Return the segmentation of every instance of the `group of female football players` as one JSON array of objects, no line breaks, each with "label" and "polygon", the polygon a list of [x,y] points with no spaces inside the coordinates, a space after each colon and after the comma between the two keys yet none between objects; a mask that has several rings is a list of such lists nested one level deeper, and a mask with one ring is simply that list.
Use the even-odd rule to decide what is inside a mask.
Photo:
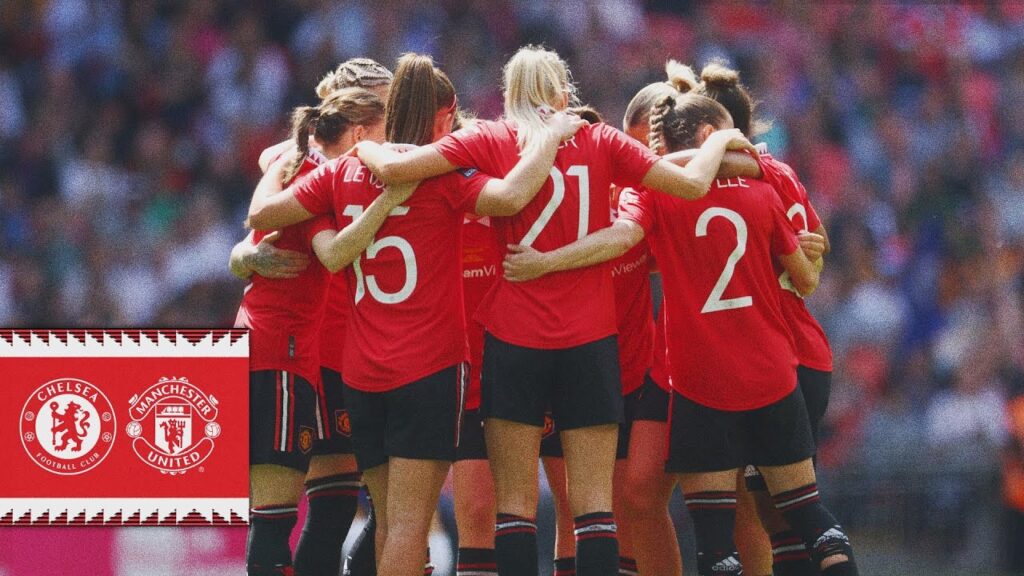
[{"label": "group of female football players", "polygon": [[[340,547],[354,515],[361,481],[372,499],[377,533],[371,562],[382,575],[422,574],[430,525],[443,483],[453,468],[460,574],[537,574],[538,459],[542,459],[557,505],[556,575],[682,574],[682,565],[667,503],[678,482],[694,521],[699,575],[742,573],[738,544],[750,575],[856,574],[850,541],[819,499],[812,461],[817,425],[828,399],[831,358],[825,336],[801,300],[815,290],[828,239],[791,168],[756,149],[747,139],[757,127],[752,99],[734,71],[714,63],[697,74],[671,61],[668,81],[645,86],[630,102],[621,132],[579,104],[566,63],[554,52],[533,46],[519,49],[504,67],[504,116],[496,121],[473,120],[459,110],[455,87],[428,56],[406,54],[392,73],[369,59],[348,60],[318,86],[319,105],[295,110],[293,139],[268,149],[259,160],[265,173],[253,196],[248,223],[255,231],[232,251],[232,271],[251,280],[239,312],[239,325],[251,328],[251,520],[247,565],[250,574],[338,574]],[[295,554],[288,544],[304,482],[309,505]],[[648,277],[655,269],[663,276],[664,296],[656,322]],[[734,540],[738,497],[743,528]]]}]

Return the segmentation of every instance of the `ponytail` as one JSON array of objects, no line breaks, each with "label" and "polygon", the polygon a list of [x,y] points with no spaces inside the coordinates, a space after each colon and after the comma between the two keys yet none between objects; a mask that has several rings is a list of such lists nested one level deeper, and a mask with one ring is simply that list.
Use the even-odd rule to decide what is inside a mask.
[{"label": "ponytail", "polygon": [[292,137],[298,152],[285,169],[284,173],[283,182],[288,183],[295,177],[309,153],[309,138],[311,129],[320,118],[321,111],[319,107],[303,106],[296,108],[292,114]]},{"label": "ponytail", "polygon": [[504,69],[504,106],[506,118],[514,122],[516,126],[518,147],[522,153],[540,144],[540,139],[547,129],[540,108],[561,108],[565,94],[568,93],[570,106],[578,103],[567,64],[556,53],[537,46],[527,46],[522,48],[509,60]]},{"label": "ponytail", "polygon": [[389,142],[422,145],[429,144],[433,139],[434,126],[438,111],[444,107],[455,108],[456,102],[454,86],[445,74],[434,66],[432,57],[408,52],[399,59],[391,89],[389,93],[385,123],[386,138]]},{"label": "ponytail", "polygon": [[337,143],[352,126],[372,126],[381,122],[384,115],[384,105],[378,96],[362,88],[345,88],[332,93],[317,107],[303,106],[296,108],[292,115],[292,136],[298,153],[285,170],[283,182],[288,183],[296,176],[309,152],[309,138],[311,134],[320,142],[328,145]]},{"label": "ponytail", "polygon": [[664,96],[653,105],[650,110],[649,115],[650,132],[649,133],[649,146],[655,153],[663,153],[663,148],[666,144],[665,140],[664,125],[667,117],[671,111],[675,106],[675,98],[672,94]]}]

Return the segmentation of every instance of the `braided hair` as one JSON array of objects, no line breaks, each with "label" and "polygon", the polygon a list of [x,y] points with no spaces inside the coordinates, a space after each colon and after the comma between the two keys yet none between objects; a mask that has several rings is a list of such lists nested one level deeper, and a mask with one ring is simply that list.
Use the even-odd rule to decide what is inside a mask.
[{"label": "braided hair", "polygon": [[649,84],[640,90],[631,100],[626,109],[623,122],[624,130],[628,130],[635,126],[648,122],[651,108],[665,96],[682,94],[695,90],[699,84],[698,80],[692,68],[675,60],[667,60],[665,68],[666,80]]},{"label": "braided hair", "polygon": [[337,68],[326,75],[316,87],[316,93],[321,99],[325,99],[333,92],[342,88],[354,87],[369,88],[388,85],[392,82],[393,76],[392,72],[374,60],[367,58],[352,58],[340,64]]},{"label": "braided hair", "polygon": [[332,93],[317,106],[302,106],[295,108],[292,114],[292,129],[293,139],[298,151],[295,157],[285,169],[283,182],[287,183],[295,177],[309,153],[309,137],[311,130],[314,137],[320,142],[330,144],[336,143],[350,127],[355,125],[368,126],[381,122],[384,115],[384,104],[378,96],[362,88],[343,88]]},{"label": "braided hair", "polygon": [[676,96],[668,95],[657,102],[651,110],[649,118],[650,126],[649,147],[657,153],[669,153],[684,149],[697,147],[698,128],[706,124],[718,127],[729,118],[729,114],[723,106],[708,97],[690,93]]}]

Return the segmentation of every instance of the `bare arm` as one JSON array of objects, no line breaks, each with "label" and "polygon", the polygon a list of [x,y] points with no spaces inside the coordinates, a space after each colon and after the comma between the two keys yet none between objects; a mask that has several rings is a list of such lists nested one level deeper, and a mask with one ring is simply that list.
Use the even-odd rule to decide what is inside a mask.
[{"label": "bare arm", "polygon": [[347,267],[374,241],[374,237],[392,211],[409,198],[419,183],[415,182],[386,188],[355,220],[340,231],[325,230],[313,237],[313,249],[321,263],[332,273]]},{"label": "bare arm", "polygon": [[[743,152],[727,151],[723,157],[717,173],[717,178],[729,178],[743,176],[754,178],[760,178],[764,175],[761,167],[753,157]],[[679,166],[684,166],[698,154],[698,149],[689,149],[675,152],[665,155],[663,159]]]},{"label": "bare arm", "polygon": [[478,198],[474,210],[478,215],[493,216],[510,216],[519,213],[536,195],[547,179],[551,171],[560,143],[587,123],[576,116],[560,112],[552,116],[547,122],[551,130],[545,134],[543,144],[534,148],[519,160],[515,167],[502,179],[492,179],[485,185]]},{"label": "bare arm", "polygon": [[254,273],[267,278],[276,279],[295,278],[309,265],[309,259],[305,254],[295,251],[276,248],[273,244],[280,236],[280,231],[275,231],[265,236],[257,243],[252,243],[254,231],[250,231],[246,238],[235,245],[231,252],[229,266],[233,275],[244,280],[249,279]]},{"label": "bare arm", "polygon": [[295,150],[295,146],[293,140],[286,140],[271,146],[263,150],[259,157],[258,162],[261,172],[265,173],[275,159],[289,152]]},{"label": "bare arm", "polygon": [[277,160],[263,176],[257,186],[251,201],[247,223],[251,227],[258,230],[270,230],[280,228],[306,220],[314,216],[297,200],[292,192],[288,190],[282,190],[282,178],[285,162]]},{"label": "bare arm", "polygon": [[525,281],[534,279],[553,272],[588,267],[611,260],[625,253],[643,239],[645,234],[643,228],[631,220],[619,219],[614,222],[612,226],[602,229],[570,244],[548,252],[540,252],[522,245],[511,245],[503,263],[505,278],[511,281]]},{"label": "bare arm", "polygon": [[804,297],[808,297],[817,289],[820,278],[819,270],[807,257],[801,249],[797,249],[792,254],[785,256],[781,256],[778,258],[789,275],[790,281],[799,294]]},{"label": "bare arm", "polygon": [[353,148],[358,157],[380,181],[388,185],[414,182],[447,173],[457,168],[432,146],[422,146],[403,153],[390,150],[379,144],[368,140],[362,140]]},{"label": "bare arm", "polygon": [[706,194],[717,174],[719,166],[727,149],[754,149],[738,129],[729,129],[714,132],[707,138],[696,154],[683,168],[662,160],[653,165],[641,182],[644,186],[686,199],[698,199]]}]

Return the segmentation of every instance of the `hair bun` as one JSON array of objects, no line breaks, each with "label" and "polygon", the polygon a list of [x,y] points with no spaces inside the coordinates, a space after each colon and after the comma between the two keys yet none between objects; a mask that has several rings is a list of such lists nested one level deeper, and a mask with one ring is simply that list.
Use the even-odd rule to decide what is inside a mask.
[{"label": "hair bun", "polygon": [[665,69],[667,76],[667,82],[681,93],[686,93],[695,90],[699,84],[699,82],[692,68],[673,59],[669,59],[666,64]]},{"label": "hair bun", "polygon": [[705,84],[712,87],[730,88],[739,84],[739,72],[730,68],[723,63],[715,61],[705,65],[701,72],[701,81]]}]

